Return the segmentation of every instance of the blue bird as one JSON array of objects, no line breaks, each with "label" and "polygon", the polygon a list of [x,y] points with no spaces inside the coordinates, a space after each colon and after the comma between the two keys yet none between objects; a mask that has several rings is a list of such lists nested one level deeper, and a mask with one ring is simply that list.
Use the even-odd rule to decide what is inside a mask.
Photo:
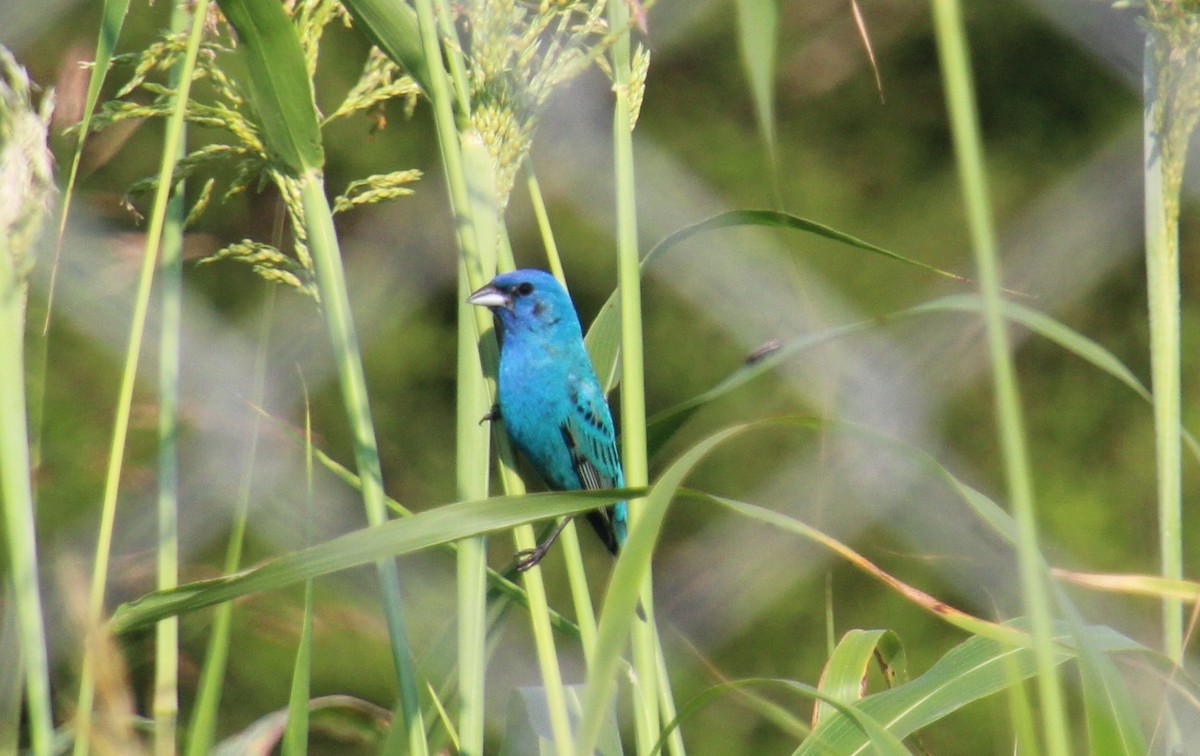
[{"label": "blue bird", "polygon": [[[584,345],[580,323],[569,295],[553,276],[541,270],[525,269],[502,274],[469,296],[467,303],[491,308],[498,325],[501,341],[498,381],[498,410],[513,444],[552,490],[621,488],[625,484],[609,407]],[[627,502],[589,512],[587,518],[609,551],[615,556],[627,537]],[[529,569],[543,557],[570,518],[565,519],[537,548],[518,555],[518,570]]]}]

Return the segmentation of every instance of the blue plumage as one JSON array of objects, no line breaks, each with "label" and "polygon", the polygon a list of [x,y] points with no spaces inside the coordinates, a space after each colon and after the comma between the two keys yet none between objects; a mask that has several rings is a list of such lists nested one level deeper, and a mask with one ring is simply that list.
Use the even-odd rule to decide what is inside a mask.
[{"label": "blue plumage", "polygon": [[[492,309],[502,335],[498,382],[498,410],[514,445],[553,490],[620,488],[624,482],[610,410],[585,348],[578,318],[568,294],[553,276],[541,270],[520,270],[499,275],[468,298],[467,302]],[[627,503],[619,503],[587,514],[589,520],[611,553],[616,554],[627,536]],[[523,570],[538,562],[557,535],[557,531],[518,564]]]}]

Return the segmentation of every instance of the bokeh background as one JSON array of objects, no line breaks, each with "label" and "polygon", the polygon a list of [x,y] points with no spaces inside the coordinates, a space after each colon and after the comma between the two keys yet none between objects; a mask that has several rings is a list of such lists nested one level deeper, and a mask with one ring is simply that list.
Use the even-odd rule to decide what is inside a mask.
[{"label": "bokeh background", "polygon": [[[845,323],[876,319],[875,327],[801,353],[774,373],[708,407],[655,454],[652,472],[716,428],[760,416],[802,414],[866,426],[890,442],[829,425],[819,432],[762,431],[721,449],[698,470],[689,485],[788,512],[853,545],[889,571],[966,611],[1005,619],[1020,612],[1012,553],[944,485],[903,454],[902,443],[918,447],[998,501],[1005,501],[981,323],[972,315],[887,316],[937,296],[972,288],[805,234],[744,228],[698,236],[647,267],[645,281],[647,388],[651,414],[708,389],[765,342],[811,336]],[[845,0],[782,0],[776,101],[778,198],[739,57],[733,3],[722,0],[661,0],[649,13],[650,74],[636,137],[640,237],[644,250],[676,229],[727,209],[778,207],[930,264],[973,275],[927,2],[860,0],[880,84]],[[1006,283],[1027,306],[1044,311],[1100,342],[1149,382],[1142,237],[1141,35],[1132,14],[1090,0],[1000,0],[965,4]],[[310,395],[318,445],[345,463],[352,459],[325,333],[312,302],[287,289],[275,292],[236,263],[193,264],[231,241],[269,238],[280,207],[266,192],[214,205],[188,234],[184,336],[183,565],[188,580],[218,573],[238,490],[252,486],[249,562],[302,545],[306,526],[303,454],[292,438]],[[326,132],[329,187],[366,175],[414,167],[427,172],[411,197],[340,216],[340,229],[390,495],[417,511],[453,500],[455,249],[429,111],[395,104],[379,119],[342,120]],[[121,202],[130,184],[157,171],[160,123],[107,130],[90,141],[57,270],[48,355],[44,456],[39,473],[41,543],[58,680],[72,680],[73,625],[91,554],[144,226]],[[769,676],[816,682],[827,654],[828,630],[887,627],[898,632],[916,675],[962,637],[815,545],[684,501],[673,509],[655,562],[658,609],[680,702],[724,677]],[[1058,566],[1099,571],[1152,572],[1157,568],[1152,424],[1149,406],[1122,385],[1061,349],[1015,330],[1045,551]],[[532,154],[581,318],[587,324],[615,285],[609,82],[594,70],[553,97]],[[318,581],[313,695],[345,691],[388,706],[394,697],[373,573],[362,569]],[[98,23],[98,3],[49,0],[0,4],[0,37],[39,82],[57,89],[59,130],[77,120]],[[232,732],[285,703],[300,609],[296,590],[242,601],[225,693],[223,729]],[[122,492],[111,606],[150,590],[153,583],[154,348],[148,349]],[[436,671],[453,650],[453,558],[435,552],[401,560],[418,663]],[[719,699],[685,729],[697,753],[779,753],[795,742],[732,696]],[[1011,752],[1003,699],[975,704],[924,733],[931,753]],[[1185,420],[1196,421],[1197,353],[1195,169],[1185,182],[1182,245]],[[514,688],[539,683],[525,616],[514,611],[489,669],[489,706],[502,713]],[[330,108],[356,79],[368,49],[357,31],[332,27],[316,83],[318,104]],[[1154,646],[1159,636],[1157,604],[1079,594],[1088,615]],[[354,492],[319,471],[315,518],[318,539],[365,525]],[[519,184],[506,218],[519,264],[545,266],[527,195]],[[135,0],[119,50],[140,50],[167,24],[168,4]],[[183,618],[185,697],[201,658],[208,616]],[[149,634],[126,641],[134,690],[148,697],[152,660]],[[42,241],[33,298],[44,304],[57,255],[50,231]],[[255,348],[269,328],[263,420],[253,404]],[[547,560],[553,593],[566,606],[560,560]],[[492,537],[492,565],[506,562],[512,539]],[[603,577],[611,562],[591,543],[589,564]],[[1200,537],[1194,508],[1185,508],[1188,544]],[[1195,496],[1195,470],[1185,468],[1185,502]],[[74,142],[57,133],[60,168]]]}]

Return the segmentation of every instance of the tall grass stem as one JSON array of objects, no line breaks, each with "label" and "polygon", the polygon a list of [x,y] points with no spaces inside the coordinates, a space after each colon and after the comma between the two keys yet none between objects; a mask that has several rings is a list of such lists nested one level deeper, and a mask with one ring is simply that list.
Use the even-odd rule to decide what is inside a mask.
[{"label": "tall grass stem", "polygon": [[[205,9],[200,6],[193,15],[183,62],[178,72],[180,85],[173,97],[172,111],[166,125],[154,201],[147,230],[129,337],[118,397],[101,509],[101,517],[93,566],[86,631],[89,636],[99,631],[103,613],[117,502],[136,377],[149,305],[153,275],[165,224],[174,171],[183,142],[185,115],[194,71],[204,27]],[[91,716],[95,690],[94,643],[85,642],[80,685],[76,709],[76,735],[73,752],[77,756],[84,756],[89,750]]]},{"label": "tall grass stem", "polygon": [[995,390],[995,404],[1006,479],[1019,537],[1017,544],[1020,579],[1026,611],[1030,618],[1037,669],[1037,679],[1047,752],[1055,756],[1070,754],[1062,687],[1057,673],[1053,645],[1053,617],[1047,582],[1039,550],[1036,512],[1018,387],[1003,310],[1001,279],[965,30],[958,0],[932,0],[936,36],[959,175],[979,280],[985,304],[985,323]]},{"label": "tall grass stem", "polygon": [[[632,138],[633,120],[630,96],[631,68],[630,10],[626,0],[609,0],[608,11],[610,28],[622,30],[612,44],[611,53],[615,99],[613,122],[614,158],[617,219],[617,266],[621,321],[621,398],[622,458],[627,486],[644,486],[648,481],[640,272],[634,163]],[[635,621],[632,635],[634,667],[638,680],[635,688],[635,720],[639,753],[647,753],[658,740],[660,730],[656,633],[653,624],[653,602],[652,579],[648,572],[641,589],[641,603],[646,614],[646,622]],[[629,501],[630,528],[637,529],[640,501]]]},{"label": "tall grass stem", "polygon": [[[185,748],[185,756],[208,756],[215,741],[231,635],[233,604],[226,602],[216,608],[190,717]],[[251,421],[245,443],[244,464],[232,519],[223,568],[225,574],[232,574],[240,568],[262,421],[262,416],[256,413]],[[264,391],[275,293],[273,287],[269,287],[262,315],[252,376],[251,401],[261,407]]]},{"label": "tall grass stem", "polygon": [[[179,457],[179,390],[182,313],[182,251],[185,216],[185,181],[178,181],[168,203],[161,250],[161,330],[159,336],[158,499],[157,589],[167,590],[177,586],[179,569],[178,510]],[[179,706],[178,683],[178,618],[163,619],[156,627],[155,680],[153,701],[154,731],[154,749],[156,756],[170,756],[176,752]],[[173,35],[187,30],[190,15],[186,3],[177,2],[172,9],[171,28]],[[169,75],[169,87],[178,88],[183,59],[174,65]],[[180,141],[177,159],[186,155],[186,123]]]}]

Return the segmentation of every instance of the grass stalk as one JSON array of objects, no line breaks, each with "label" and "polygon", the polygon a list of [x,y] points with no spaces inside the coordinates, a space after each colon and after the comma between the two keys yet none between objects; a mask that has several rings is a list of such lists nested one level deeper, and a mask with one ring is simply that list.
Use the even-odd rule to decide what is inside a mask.
[{"label": "grass stalk", "polygon": [[[1168,579],[1182,579],[1183,569],[1181,454],[1181,396],[1179,228],[1180,194],[1189,140],[1200,116],[1200,59],[1195,52],[1196,38],[1200,31],[1200,13],[1153,2],[1146,4],[1149,17],[1143,71],[1144,104],[1143,113],[1144,141],[1145,240],[1155,436],[1161,572]],[[1163,599],[1164,650],[1171,659],[1180,664],[1184,646],[1184,615],[1182,603],[1173,597]]]},{"label": "grass stalk", "polygon": [[[293,671],[288,707],[289,713],[281,749],[285,756],[306,756],[308,747],[309,711],[309,701],[311,694],[311,672],[314,598],[314,581],[308,578],[305,582],[302,624]],[[304,541],[306,547],[311,545],[313,526],[313,455],[311,411],[307,388],[304,384],[305,410],[305,462],[306,502]],[[304,381],[301,373],[302,386]]]},{"label": "grass stalk", "polygon": [[[203,664],[191,713],[185,750],[186,756],[205,756],[211,752],[216,738],[217,723],[229,650],[233,607],[232,603],[224,603],[216,608]],[[240,567],[262,417],[256,413],[250,425],[244,457],[245,462],[239,487],[223,568],[225,574],[234,574]],[[257,346],[253,376],[252,401],[261,406],[267,366],[268,342],[273,310],[274,288],[269,287]]]},{"label": "grass stalk", "polygon": [[[621,319],[621,370],[622,458],[627,486],[638,487],[648,483],[640,275],[632,134],[633,123],[630,97],[631,53],[629,6],[624,0],[609,0],[608,11],[610,28],[625,30],[614,39],[611,52],[615,99],[613,127],[617,222],[617,261]],[[647,617],[646,622],[635,621],[632,636],[634,667],[637,679],[634,708],[639,753],[647,753],[657,741],[660,733],[657,645],[653,616],[652,578],[648,572],[641,589],[641,602]],[[639,519],[639,501],[629,501],[631,529],[636,529]]]},{"label": "grass stalk", "polygon": [[[486,663],[487,605],[487,556],[486,535],[460,541],[457,553],[458,609],[459,721],[460,753],[475,756],[483,753],[485,720],[484,699]],[[490,410],[490,401],[484,380],[473,312],[460,312],[458,319],[458,362],[456,482],[459,499],[485,498],[488,493],[490,461],[489,428],[478,420]],[[464,264],[460,264],[458,308],[478,309],[464,302],[471,291]]]},{"label": "grass stalk", "polygon": [[[158,472],[157,508],[158,512],[157,589],[164,590],[177,586],[179,572],[178,507],[179,457],[178,453],[180,349],[182,314],[182,264],[183,226],[186,215],[184,182],[180,181],[175,186],[168,204],[162,242],[161,281],[161,322],[159,363]],[[170,756],[176,752],[179,707],[178,688],[178,618],[172,617],[157,623],[155,633],[155,677],[153,703],[154,731],[154,751],[157,756]],[[187,6],[178,2],[172,9],[171,33],[184,32],[190,19]],[[178,88],[183,61],[179,60],[169,74],[169,87]],[[182,130],[177,158],[186,154],[186,124]]]},{"label": "grass stalk", "polygon": [[[494,193],[494,181],[485,167],[488,158],[468,160],[467,150],[479,155],[484,147],[465,129],[470,105],[465,71],[456,49],[449,49],[453,86],[443,63],[443,50],[438,34],[440,28],[432,0],[416,0],[417,19],[428,69],[428,88],[456,227],[465,281],[470,291],[482,286],[495,268],[497,240],[502,236],[497,209],[490,203]],[[557,752],[565,755],[573,750],[565,692],[555,649],[551,619],[540,570],[534,567],[523,575],[540,669],[546,689],[550,719]],[[460,401],[460,411],[472,406],[482,395],[484,370],[494,375],[498,351],[488,314],[479,308],[460,305],[460,337],[479,347],[479,359],[474,377],[460,371],[459,392],[474,395],[474,400]],[[502,432],[493,435],[501,468],[503,490],[510,495],[525,491],[513,463],[513,453]],[[460,584],[472,593],[459,599],[462,603],[478,601],[476,570],[482,576],[483,559],[478,558],[459,563],[460,571],[471,569],[471,574],[460,574]],[[466,618],[474,624],[459,628],[467,636],[460,640],[460,648],[476,641],[480,632],[475,624],[484,613],[471,608]],[[514,537],[518,549],[532,548],[536,543],[532,526],[516,527]],[[471,477],[487,469],[486,446],[483,454],[461,462],[472,466]],[[466,686],[482,686],[482,674],[476,660],[476,672],[463,682],[459,695],[472,696]],[[459,428],[465,431],[466,422],[478,423],[478,415],[459,416]],[[464,735],[464,748],[471,747]],[[460,721],[460,732],[468,724]],[[474,334],[466,327],[474,324]]]},{"label": "grass stalk", "polygon": [[[382,525],[388,518],[376,437],[371,416],[367,389],[341,259],[330,208],[319,172],[310,168],[298,179],[318,287],[321,293],[324,313],[334,352],[345,411],[354,437],[354,452],[362,484],[363,497],[368,523],[373,526]],[[415,754],[425,754],[427,750],[416,675],[410,653],[399,583],[398,569],[394,559],[385,559],[376,563],[401,699],[410,750]]]},{"label": "grass stalk", "polygon": [[[1163,161],[1154,115],[1155,66],[1149,40],[1144,85],[1148,105],[1144,121],[1144,211],[1148,309],[1150,329],[1151,381],[1154,414],[1160,565],[1163,577],[1182,579],[1181,446],[1178,430],[1181,408],[1180,358],[1180,304],[1177,209],[1173,224],[1168,215],[1168,199],[1164,196]],[[1182,661],[1184,606],[1178,598],[1164,597],[1162,605],[1164,652],[1177,663]]]},{"label": "grass stalk", "polygon": [[535,172],[531,161],[527,160],[525,164],[525,171],[528,190],[536,220],[545,250],[550,271],[565,287],[566,279],[558,249],[550,223],[545,201]]},{"label": "grass stalk", "polygon": [[[559,538],[566,567],[568,583],[585,658],[590,667],[596,636],[596,619],[576,525],[574,521],[568,523],[561,533]],[[527,159],[524,167],[528,190],[542,240],[549,269],[564,288],[568,286],[544,200],[531,162]]]},{"label": "grass stalk", "polygon": [[931,0],[956,157],[981,290],[985,305],[985,322],[995,389],[996,410],[1007,485],[1018,530],[1017,551],[1022,592],[1034,640],[1039,695],[1047,754],[1065,756],[1070,753],[1064,702],[1053,651],[1053,618],[1047,582],[1039,549],[1035,504],[1018,387],[1004,318],[999,268],[965,31],[958,0]]},{"label": "grass stalk", "polygon": [[16,612],[21,665],[24,670],[26,704],[29,722],[30,741],[33,753],[42,756],[53,752],[53,727],[45,628],[39,587],[35,516],[27,427],[24,360],[24,323],[26,288],[18,271],[6,233],[0,233],[0,419],[0,491]]},{"label": "grass stalk", "polygon": [[[168,200],[172,187],[171,180],[183,141],[184,117],[200,43],[204,28],[205,9],[201,7],[194,12],[183,63],[179,70],[179,87],[175,94],[171,114],[166,126],[156,192],[146,236],[129,338],[118,397],[101,511],[101,517],[93,566],[86,632],[90,636],[99,629],[102,620],[117,501],[135,383],[149,303],[154,270],[166,221]],[[85,640],[81,678],[76,710],[75,756],[83,756],[89,749],[91,715],[95,690],[94,643]]]}]

